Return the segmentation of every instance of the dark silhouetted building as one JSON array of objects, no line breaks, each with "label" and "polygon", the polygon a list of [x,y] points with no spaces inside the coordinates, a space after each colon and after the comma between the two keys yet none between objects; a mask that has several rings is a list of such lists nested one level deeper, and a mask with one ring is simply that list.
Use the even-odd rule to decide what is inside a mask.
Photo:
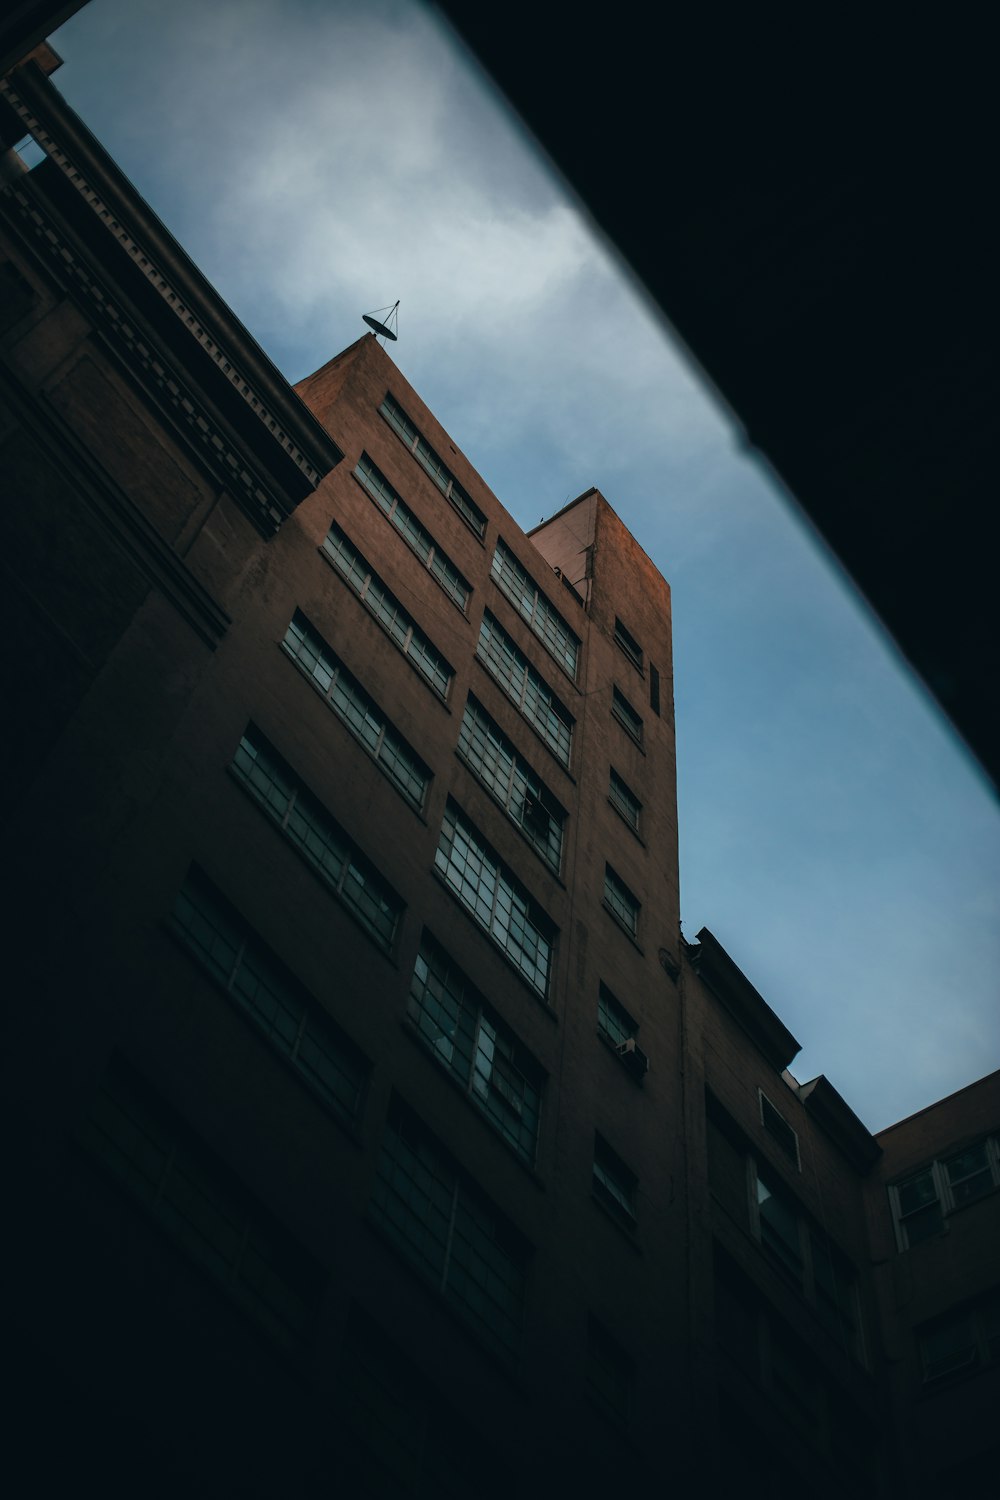
[{"label": "dark silhouetted building", "polygon": [[939,1435],[932,1464],[954,1471],[957,1444],[995,1382],[997,1153],[994,1079],[874,1140],[824,1077],[800,1086],[787,1071],[799,1045],[708,930],[680,938],[669,589],[597,489],[525,535],[370,334],[291,389],[44,76],[55,60],[44,48],[2,83],[0,127],[10,148],[29,133],[45,157],[32,171],[11,148],[0,195],[0,461],[4,475],[10,1000],[3,1101],[7,1112],[5,1360],[17,1460],[39,1494],[86,1477],[106,1494],[483,1495],[727,1483],[747,1493],[892,1496],[928,1470],[911,1452],[926,1407]]}]

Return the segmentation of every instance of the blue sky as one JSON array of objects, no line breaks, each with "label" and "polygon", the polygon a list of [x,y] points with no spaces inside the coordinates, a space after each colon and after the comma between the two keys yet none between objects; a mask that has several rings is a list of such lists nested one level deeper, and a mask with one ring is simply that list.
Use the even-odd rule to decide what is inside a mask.
[{"label": "blue sky", "polygon": [[[883,1127],[995,1068],[1000,1060],[1000,811],[982,776],[880,628],[608,247],[602,243],[492,90],[427,9],[411,0],[92,0],[53,37],[65,64],[53,80],[286,375],[298,380],[361,334],[361,313],[401,299],[395,361],[525,529],[595,483],[673,586],[682,913],[687,938],[707,924],[804,1046],[792,1069],[802,1081],[823,1071],[872,1130]],[[670,156],[657,158],[657,181],[669,195]]]}]

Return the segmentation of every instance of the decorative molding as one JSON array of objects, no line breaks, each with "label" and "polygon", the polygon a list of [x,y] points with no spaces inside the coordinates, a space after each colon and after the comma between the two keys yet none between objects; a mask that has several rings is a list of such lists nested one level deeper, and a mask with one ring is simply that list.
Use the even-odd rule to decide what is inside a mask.
[{"label": "decorative molding", "polygon": [[151,349],[152,340],[135,326],[136,320],[127,313],[50,217],[43,214],[38,202],[17,184],[6,192],[42,256],[56,263],[61,279],[72,278],[85,305],[137,381],[173,416],[222,485],[239,498],[256,526],[265,536],[275,533],[289,511],[271,491],[244,450],[238,448],[160,350]]},{"label": "decorative molding", "polygon": [[230,617],[119,486],[113,481],[50,405],[41,405],[4,366],[0,364],[0,392],[21,426],[31,435],[48,460],[64,474],[67,491],[92,512],[145,579],[165,597],[204,642],[214,649],[230,625]]},{"label": "decorative molding", "polygon": [[[221,344],[163,264],[173,253],[182,263],[187,260],[162,228],[163,253],[158,260],[138,238],[48,128],[10,77],[0,80],[0,94],[100,224],[134,266],[186,334],[212,362],[270,438],[298,470],[309,489],[314,489],[342,455],[338,447],[303,407],[304,428],[315,427],[317,450],[310,455],[275,413],[275,402],[264,399],[264,384],[246,374],[247,363]],[[146,377],[185,424],[201,450],[223,474],[225,484],[248,500],[255,518],[266,534],[275,530],[292,508],[256,475],[252,476],[247,458],[232,451],[232,443],[186,390],[160,349],[153,355],[137,330],[92,269],[84,273],[79,256],[50,222],[46,223],[30,187],[30,172],[10,190],[22,214],[32,220],[34,233],[64,274],[71,271],[90,308],[127,348],[133,368]],[[287,386],[291,414],[300,399]],[[279,396],[285,383],[277,371],[272,371]],[[267,359],[252,344],[252,349],[268,374]],[[28,92],[36,91],[36,80],[25,74]],[[38,90],[51,87],[42,79],[37,81]],[[87,132],[77,123],[76,132],[85,138]],[[236,331],[253,343],[236,323]],[[116,170],[110,162],[103,175]],[[54,109],[59,97],[52,91]],[[85,157],[86,139],[79,155]]]}]

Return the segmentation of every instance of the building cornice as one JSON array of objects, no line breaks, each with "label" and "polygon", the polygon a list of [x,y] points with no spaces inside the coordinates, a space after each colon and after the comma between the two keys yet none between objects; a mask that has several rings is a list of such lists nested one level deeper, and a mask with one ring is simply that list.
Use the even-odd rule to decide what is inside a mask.
[{"label": "building cornice", "polygon": [[882,1154],[882,1148],[824,1074],[819,1076],[798,1088],[798,1096],[809,1114],[813,1117],[856,1170],[865,1175]]},{"label": "building cornice", "polygon": [[341,450],[37,67],[33,65],[0,80],[0,96],[43,150],[82,213],[76,232],[61,213],[55,192],[42,192],[30,172],[6,191],[9,202],[53,274],[82,305],[148,395],[166,412],[229,491],[238,497],[264,535],[271,533],[342,457]]},{"label": "building cornice", "polygon": [[766,1058],[779,1072],[786,1068],[800,1049],[800,1044],[730,957],[708,928],[703,928],[698,932],[695,944],[686,945],[685,951],[697,975],[752,1039]]}]

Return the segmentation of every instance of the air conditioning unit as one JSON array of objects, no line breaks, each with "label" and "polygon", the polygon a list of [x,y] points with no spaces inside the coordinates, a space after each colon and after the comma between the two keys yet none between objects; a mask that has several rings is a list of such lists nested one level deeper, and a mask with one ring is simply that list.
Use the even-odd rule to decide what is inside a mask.
[{"label": "air conditioning unit", "polygon": [[636,1079],[642,1079],[648,1069],[649,1063],[648,1057],[639,1047],[634,1038],[629,1038],[617,1045],[616,1051],[619,1058]]}]

